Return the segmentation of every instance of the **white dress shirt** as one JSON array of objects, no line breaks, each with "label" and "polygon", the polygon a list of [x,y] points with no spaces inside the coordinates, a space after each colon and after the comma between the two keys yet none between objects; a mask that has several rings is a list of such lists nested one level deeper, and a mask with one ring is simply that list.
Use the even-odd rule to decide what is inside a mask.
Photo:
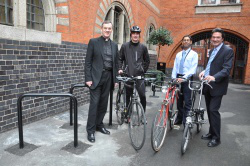
[{"label": "white dress shirt", "polygon": [[[184,78],[188,78],[195,74],[198,64],[198,54],[190,48],[187,50],[186,51],[186,55],[187,53],[183,66],[183,70]],[[181,74],[179,72],[179,68],[182,57],[182,52],[184,51],[179,51],[181,52],[178,52],[175,59],[174,66],[172,72],[172,77],[173,79],[177,78],[177,74]]]}]

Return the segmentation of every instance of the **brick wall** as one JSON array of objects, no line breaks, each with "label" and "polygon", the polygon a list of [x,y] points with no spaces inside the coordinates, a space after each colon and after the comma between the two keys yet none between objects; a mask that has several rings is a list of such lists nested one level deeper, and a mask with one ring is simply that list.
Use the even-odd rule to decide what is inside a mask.
[{"label": "brick wall", "polygon": [[[0,132],[2,132],[17,127],[17,98],[24,93],[56,93],[69,92],[69,88],[74,84],[80,83],[84,83],[84,60],[85,58],[87,45],[83,44],[67,42],[63,42],[59,45],[24,41],[20,41],[0,39]],[[23,122],[27,123],[47,117],[64,111],[69,110],[69,98],[46,98],[25,98],[23,101]],[[78,88],[73,92],[77,96],[79,105],[86,103],[89,100],[87,88]]]}]

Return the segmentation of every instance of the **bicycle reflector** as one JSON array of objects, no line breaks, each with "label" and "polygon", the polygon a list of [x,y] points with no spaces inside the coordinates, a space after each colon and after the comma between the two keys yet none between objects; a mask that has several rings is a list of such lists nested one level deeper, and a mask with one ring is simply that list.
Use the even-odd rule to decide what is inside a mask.
[{"label": "bicycle reflector", "polygon": [[162,92],[165,93],[167,92],[167,86],[162,86],[161,89]]}]

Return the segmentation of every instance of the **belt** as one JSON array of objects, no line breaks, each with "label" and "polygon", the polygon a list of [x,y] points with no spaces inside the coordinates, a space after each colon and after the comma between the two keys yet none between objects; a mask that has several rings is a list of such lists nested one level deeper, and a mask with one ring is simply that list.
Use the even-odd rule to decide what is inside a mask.
[{"label": "belt", "polygon": [[112,67],[111,69],[103,69],[103,71],[112,71]]}]

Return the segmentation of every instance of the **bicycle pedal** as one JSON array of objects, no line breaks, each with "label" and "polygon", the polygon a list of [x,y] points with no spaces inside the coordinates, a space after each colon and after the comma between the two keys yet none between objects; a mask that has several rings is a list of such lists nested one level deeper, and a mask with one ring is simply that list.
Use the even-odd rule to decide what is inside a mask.
[{"label": "bicycle pedal", "polygon": [[173,128],[175,130],[179,130],[180,128],[180,126],[178,125],[174,125]]}]

